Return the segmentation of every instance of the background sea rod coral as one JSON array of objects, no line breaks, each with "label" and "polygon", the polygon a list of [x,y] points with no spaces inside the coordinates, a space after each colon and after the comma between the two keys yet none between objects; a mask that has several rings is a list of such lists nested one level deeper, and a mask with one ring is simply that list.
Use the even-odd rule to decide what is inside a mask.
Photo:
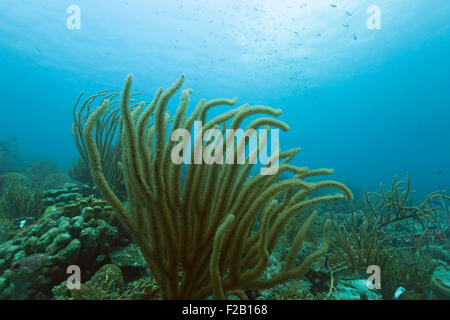
[{"label": "background sea rod coral", "polygon": [[[220,105],[234,106],[236,100],[219,99],[210,101],[200,100],[191,114],[187,117],[187,111],[191,89],[184,90],[170,129],[166,110],[169,100],[181,86],[184,80],[184,74],[168,90],[159,89],[148,106],[143,102],[131,112],[129,103],[132,78],[130,74],[126,79],[120,97],[121,120],[122,166],[128,197],[128,205],[123,204],[115,195],[105,177],[94,134],[94,125],[111,104],[107,99],[103,100],[99,108],[90,114],[84,129],[84,137],[94,181],[104,197],[116,211],[119,218],[143,253],[151,273],[159,283],[162,297],[167,299],[203,299],[209,296],[223,300],[232,289],[255,290],[273,287],[290,279],[302,276],[314,260],[326,252],[329,244],[329,221],[324,225],[324,239],[321,247],[306,257],[300,265],[296,264],[297,253],[305,236],[318,214],[314,212],[299,230],[291,245],[291,249],[280,272],[269,277],[265,275],[269,262],[269,257],[286,222],[295,214],[318,203],[352,197],[350,190],[342,184],[334,181],[306,182],[304,178],[333,173],[330,169],[311,170],[288,164],[300,149],[293,149],[279,153],[280,163],[278,172],[273,175],[251,175],[252,164],[248,161],[251,154],[247,156],[245,164],[190,164],[183,179],[181,173],[182,165],[173,163],[170,157],[177,143],[166,138],[175,130],[180,128],[191,131],[195,120],[202,120],[203,131],[221,126],[222,130],[239,128],[245,118],[257,114],[279,117],[281,110],[263,106],[251,106],[245,104],[207,120],[207,113],[213,107]],[[260,117],[250,123],[245,129],[256,129],[270,126],[287,131],[289,127],[284,122],[268,117]],[[313,196],[312,191],[328,187],[336,188],[343,192],[333,195]],[[248,140],[237,140],[236,136],[226,135],[222,146],[228,146],[231,141],[248,145]],[[202,144],[206,147],[215,141],[204,142],[196,138],[193,144]],[[261,151],[267,141],[262,138],[255,152]],[[281,179],[287,174],[291,174],[291,178]],[[151,118],[154,125],[149,126]]]}]

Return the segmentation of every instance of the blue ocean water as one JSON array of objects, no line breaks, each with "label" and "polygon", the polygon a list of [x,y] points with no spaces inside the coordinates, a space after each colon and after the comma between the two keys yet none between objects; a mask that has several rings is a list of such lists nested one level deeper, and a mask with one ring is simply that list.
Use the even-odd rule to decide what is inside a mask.
[{"label": "blue ocean water", "polygon": [[[186,74],[185,87],[193,87],[192,106],[201,98],[238,97],[240,103],[262,104],[284,109],[282,117],[290,126],[290,131],[281,135],[281,149],[300,146],[303,150],[294,163],[312,168],[331,167],[335,169],[335,179],[363,188],[377,187],[381,180],[388,185],[395,173],[403,177],[409,172],[415,189],[422,194],[450,186],[450,60],[450,2],[446,0],[376,0],[227,1],[199,0],[180,1],[108,0],[47,0],[0,0],[0,138],[17,137],[22,153],[29,156],[39,155],[52,156],[62,167],[69,167],[78,154],[70,133],[73,103],[81,91],[91,94],[106,88],[120,89],[127,74],[132,72],[135,77],[134,89],[150,99],[159,86],[168,87],[182,73]],[[381,29],[368,29],[367,22],[371,5],[380,8]],[[67,9],[75,4],[80,10],[80,29],[71,29],[66,26],[71,14]],[[174,111],[177,105],[174,101],[169,110]]]}]

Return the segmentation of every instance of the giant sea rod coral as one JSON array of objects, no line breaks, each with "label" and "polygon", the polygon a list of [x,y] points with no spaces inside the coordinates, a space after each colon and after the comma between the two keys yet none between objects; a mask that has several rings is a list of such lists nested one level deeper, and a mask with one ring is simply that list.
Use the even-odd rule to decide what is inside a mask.
[{"label": "giant sea rod coral", "polygon": [[[313,262],[328,250],[330,221],[325,222],[322,246],[306,257],[300,265],[296,264],[297,255],[306,234],[317,216],[317,212],[312,213],[295,236],[281,271],[268,277],[266,271],[269,264],[269,258],[286,223],[294,214],[301,213],[318,203],[343,199],[352,200],[352,192],[341,183],[333,181],[307,182],[305,178],[333,173],[331,169],[310,170],[305,167],[297,167],[289,163],[298,152],[298,148],[280,152],[278,172],[272,175],[251,175],[252,164],[248,161],[251,154],[247,156],[245,164],[192,164],[187,166],[186,175],[182,176],[182,165],[171,162],[171,155],[177,143],[168,138],[177,128],[191,131],[195,120],[201,120],[203,132],[220,126],[222,131],[240,128],[244,119],[257,114],[272,116],[256,118],[246,128],[274,127],[286,131],[290,128],[283,122],[272,117],[281,115],[281,110],[265,106],[252,106],[245,104],[207,120],[210,109],[219,105],[234,106],[237,100],[220,99],[208,101],[200,100],[191,114],[186,114],[192,89],[183,90],[180,102],[170,126],[167,108],[169,100],[182,86],[184,75],[180,76],[177,82],[166,90],[159,88],[150,104],[140,103],[138,107],[130,110],[130,92],[133,78],[130,74],[126,79],[120,96],[121,126],[119,139],[122,145],[122,166],[128,198],[127,204],[122,203],[113,192],[104,175],[99,153],[93,133],[97,120],[108,107],[110,103],[106,98],[89,118],[83,131],[94,181],[104,197],[115,210],[118,217],[142,252],[150,272],[160,286],[161,296],[165,299],[204,299],[210,296],[224,300],[231,289],[258,290],[273,287],[294,278],[302,276]],[[322,196],[312,194],[314,190],[331,187],[338,189],[340,193]],[[222,145],[228,146],[227,139],[248,145],[248,140],[236,141],[238,137],[226,135]],[[258,152],[266,145],[263,139],[252,152]],[[193,145],[202,143],[205,148],[211,143],[196,139]],[[292,174],[290,178],[281,178],[288,173]]]}]

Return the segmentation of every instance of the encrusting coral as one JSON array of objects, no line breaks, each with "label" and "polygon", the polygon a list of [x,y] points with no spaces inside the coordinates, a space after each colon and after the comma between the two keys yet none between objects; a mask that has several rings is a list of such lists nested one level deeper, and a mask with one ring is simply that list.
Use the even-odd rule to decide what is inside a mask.
[{"label": "encrusting coral", "polygon": [[[206,102],[203,98],[188,117],[187,111],[191,89],[183,90],[181,100],[170,128],[166,110],[169,100],[180,88],[184,80],[184,74],[167,90],[159,89],[151,103],[147,106],[142,101],[137,108],[130,109],[130,92],[133,77],[129,75],[126,79],[120,97],[121,122],[119,138],[122,148],[122,166],[128,197],[127,204],[122,203],[114,193],[103,172],[102,164],[94,133],[95,124],[111,104],[106,98],[89,117],[84,128],[84,138],[94,181],[105,199],[114,209],[117,215],[141,250],[150,271],[160,285],[160,291],[162,299],[203,299],[212,296],[217,299],[225,299],[230,290],[258,290],[273,287],[288,280],[302,276],[313,262],[328,250],[330,221],[325,222],[322,246],[307,257],[300,265],[296,265],[296,257],[305,236],[317,216],[316,211],[309,217],[294,238],[290,251],[280,272],[269,278],[264,274],[269,264],[269,257],[287,221],[295,214],[318,203],[346,198],[350,201],[353,197],[351,191],[344,185],[335,181],[305,182],[305,178],[333,173],[330,169],[311,170],[288,164],[300,150],[296,148],[279,153],[279,163],[278,172],[272,175],[251,175],[252,164],[248,161],[251,154],[247,157],[245,164],[192,164],[187,166],[186,175],[182,177],[182,165],[171,162],[171,156],[177,144],[169,138],[176,129],[191,131],[195,120],[201,120],[203,132],[222,126],[222,133],[227,129],[239,129],[244,119],[256,114],[279,116],[282,110],[263,106],[250,106],[246,104],[230,110],[207,121],[207,113],[213,107],[220,105],[234,106],[236,100],[219,99]],[[287,131],[289,127],[284,122],[268,117],[261,117],[251,122],[246,129],[272,126]],[[343,193],[321,196],[312,196],[314,190],[331,187],[339,189]],[[204,148],[217,142],[204,142],[196,138],[192,150],[201,143]],[[223,146],[236,138],[226,135]],[[282,179],[282,175],[289,172],[294,175],[290,178]],[[265,146],[263,142],[253,152],[258,152]],[[247,145],[249,139],[237,141]],[[194,159],[194,151],[189,155]]]}]

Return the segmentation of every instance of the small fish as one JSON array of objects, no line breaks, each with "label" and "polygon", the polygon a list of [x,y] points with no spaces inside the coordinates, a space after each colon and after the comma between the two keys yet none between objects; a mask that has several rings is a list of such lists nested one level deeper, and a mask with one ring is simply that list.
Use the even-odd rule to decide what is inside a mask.
[{"label": "small fish", "polygon": [[323,36],[319,33],[315,35],[315,37],[319,37]]},{"label": "small fish", "polygon": [[336,8],[338,6],[334,4],[330,4],[329,6],[333,8]]},{"label": "small fish", "polygon": [[342,25],[347,28],[350,27],[350,26],[351,25],[347,24]]},{"label": "small fish", "polygon": [[55,259],[55,257],[40,253],[41,254],[35,254],[27,257],[19,261],[13,265],[11,266],[10,270],[13,271],[17,272],[29,270],[35,270],[41,267],[47,266],[53,264]]},{"label": "small fish", "polygon": [[345,12],[348,16],[352,16],[352,14],[350,12],[346,11]]},{"label": "small fish", "polygon": [[353,39],[356,40],[357,40],[357,38],[356,34],[353,33]]}]

